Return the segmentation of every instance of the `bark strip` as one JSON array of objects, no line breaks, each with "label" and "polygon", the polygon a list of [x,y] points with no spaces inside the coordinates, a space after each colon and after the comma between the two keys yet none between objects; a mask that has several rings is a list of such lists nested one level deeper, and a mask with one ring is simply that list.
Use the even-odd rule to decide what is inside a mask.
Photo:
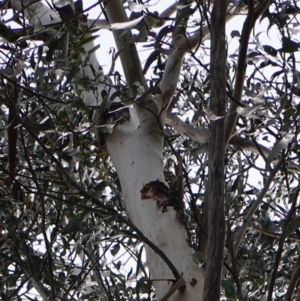
[{"label": "bark strip", "polygon": [[[208,212],[208,240],[207,261],[206,265],[203,300],[208,301],[220,301],[220,287],[222,271],[225,231],[224,206],[224,158],[225,148],[224,117],[211,122],[210,129],[208,182],[206,191],[205,202]],[[211,61],[210,65],[211,75],[211,91],[210,108],[211,112],[217,116],[225,116],[226,98],[226,76],[225,72],[226,64],[226,42],[225,37],[226,1],[222,0],[215,0],[212,12],[211,31]]]}]

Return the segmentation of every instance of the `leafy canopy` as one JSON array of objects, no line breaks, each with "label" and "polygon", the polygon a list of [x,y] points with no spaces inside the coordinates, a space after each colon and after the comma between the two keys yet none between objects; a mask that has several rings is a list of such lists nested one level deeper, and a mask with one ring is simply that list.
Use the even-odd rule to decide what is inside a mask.
[{"label": "leafy canopy", "polygon": [[[10,22],[12,10],[1,3],[3,19],[0,24],[1,45],[0,88],[1,117],[0,146],[0,196],[0,234],[0,295],[2,300],[32,300],[49,297],[54,290],[58,300],[95,300],[101,297],[111,300],[148,300],[148,294],[154,298],[154,293],[145,261],[141,236],[128,219],[124,207],[119,179],[106,151],[101,148],[95,137],[95,109],[84,105],[81,91],[94,91],[104,77],[102,70],[94,70],[94,79],[78,75],[80,63],[89,64],[90,56],[99,49],[97,45],[87,54],[83,46],[95,38],[90,35],[98,31],[82,23],[92,9],[98,9],[104,17],[101,3],[81,11],[78,7],[66,15],[67,0],[55,6],[63,21],[46,27],[39,23],[31,26],[22,11],[13,11],[14,17]],[[225,206],[227,231],[225,261],[232,263],[232,268],[223,276],[224,299],[237,300],[241,292],[246,300],[262,300],[268,296],[274,300],[281,300],[297,282],[293,284],[299,268],[299,162],[298,132],[300,108],[299,35],[299,1],[288,2],[277,0],[272,2],[255,26],[248,45],[246,79],[243,84],[242,99],[232,99],[237,70],[237,52],[231,50],[230,44],[237,44],[242,33],[240,26],[236,27],[228,38],[227,92],[229,101],[239,101],[237,135],[232,138],[226,158]],[[175,175],[174,164],[179,153],[186,171],[184,195],[190,244],[195,248],[194,262],[201,265],[206,259],[198,249],[199,239],[198,219],[202,211],[207,177],[207,145],[202,143],[203,131],[214,118],[207,109],[210,95],[210,74],[208,62],[209,41],[204,41],[196,50],[186,54],[171,111],[199,131],[199,135],[187,137],[169,121],[164,129],[165,143],[164,153],[166,182],[171,182]],[[155,89],[163,75],[172,28],[164,32],[151,28],[155,21],[155,0],[153,6],[127,1],[127,12],[134,11],[147,17],[147,31],[139,22],[129,27],[135,26],[137,33],[128,43],[139,42],[150,50],[149,58],[143,65],[149,87]],[[114,70],[114,62],[118,60],[118,54],[113,54],[110,81],[102,95],[106,105],[112,100],[109,90],[113,88],[125,104],[134,103],[120,70]],[[188,33],[207,24],[211,10],[205,2],[199,1],[191,6],[192,13],[188,23]],[[114,124],[101,124],[98,130],[108,134],[113,130]],[[246,231],[239,240],[245,216],[249,217]],[[97,114],[104,115],[107,108],[104,104],[97,109]],[[167,26],[175,23],[172,17],[165,20]],[[246,11],[248,1],[230,5],[242,5]],[[234,249],[236,240],[240,245]],[[275,42],[278,37],[281,45]]]}]

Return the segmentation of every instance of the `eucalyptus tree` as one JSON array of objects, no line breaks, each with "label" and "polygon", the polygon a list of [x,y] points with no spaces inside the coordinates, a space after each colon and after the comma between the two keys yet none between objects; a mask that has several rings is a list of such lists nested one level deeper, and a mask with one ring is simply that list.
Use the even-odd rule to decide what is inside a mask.
[{"label": "eucalyptus tree", "polygon": [[[81,1],[55,1],[51,3],[12,0],[2,2],[0,88],[2,124],[1,155],[1,296],[2,300],[86,300],[220,300],[220,293],[225,298],[236,300],[268,299],[275,300],[298,298],[299,256],[298,156],[299,78],[297,53],[299,46],[296,36],[299,29],[298,2],[270,1],[197,1],[179,0],[160,13],[155,12],[155,3],[109,0],[100,1],[84,9]],[[101,47],[94,42],[99,29],[112,31],[116,48],[112,45],[110,70],[106,75],[101,66]],[[226,39],[225,23],[238,15],[245,15],[240,24]],[[139,50],[141,45],[150,51],[147,60],[141,64]],[[280,37],[280,48],[273,41],[263,42],[273,34]],[[238,51],[231,53],[230,40],[239,41]],[[101,16],[93,21],[88,14],[96,8]],[[260,183],[253,179],[253,173],[259,174]],[[120,61],[123,69],[118,71],[115,63]],[[259,22],[266,22],[262,31]]]}]

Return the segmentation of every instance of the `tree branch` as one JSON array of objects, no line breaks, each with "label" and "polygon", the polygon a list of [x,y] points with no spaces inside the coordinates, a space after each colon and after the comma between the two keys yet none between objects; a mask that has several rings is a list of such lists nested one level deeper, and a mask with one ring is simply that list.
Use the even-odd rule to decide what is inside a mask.
[{"label": "tree branch", "polygon": [[[153,13],[148,13],[148,15],[154,19],[154,23],[152,26],[152,28],[159,28],[163,26],[166,22],[166,21],[170,20],[170,16],[174,13],[176,12],[178,3],[174,3],[171,5],[161,13],[159,15],[151,14]],[[107,20],[103,19],[88,19],[87,21],[87,25],[90,26],[92,26],[96,28],[106,28],[108,27],[110,23]]]},{"label": "tree branch", "polygon": [[[137,94],[137,85],[134,83],[139,82],[144,88],[146,92],[147,89],[147,84],[142,72],[140,60],[136,48],[135,43],[128,43],[127,41],[131,34],[130,30],[117,30],[113,32],[115,41],[119,54],[124,73],[130,92],[131,97],[135,97]],[[128,20],[122,1],[118,0],[104,0],[104,7],[109,23],[127,22]]]},{"label": "tree branch", "polygon": [[[253,224],[248,227],[254,230],[261,233],[267,236],[272,237],[278,239],[282,236],[282,233],[278,233],[267,230]],[[289,237],[288,235],[288,239],[294,240],[295,241],[300,242],[300,238],[299,237],[294,235],[290,235]]]},{"label": "tree branch", "polygon": [[[224,163],[225,151],[224,118],[211,121],[210,128],[208,175],[208,179],[205,196],[205,207],[207,207],[208,227],[208,242],[204,289],[203,299],[211,301],[220,301],[220,291],[224,251],[225,229],[224,200],[224,178],[225,170]],[[215,0],[211,15],[211,48],[210,57],[211,95],[209,109],[217,116],[224,116],[226,107],[226,42],[225,38],[226,10],[227,5],[225,0]]]},{"label": "tree branch", "polygon": [[91,239],[86,243],[86,247],[84,250],[87,254],[91,261],[91,268],[93,272],[93,275],[96,281],[98,286],[101,293],[101,298],[102,296],[103,301],[107,301],[109,300],[107,296],[103,296],[106,292],[106,290],[103,284],[100,273],[99,272],[99,259],[97,259],[93,251]]},{"label": "tree branch", "polygon": [[238,115],[237,114],[236,109],[241,101],[246,70],[246,62],[248,45],[251,32],[254,26],[256,21],[259,17],[267,8],[269,6],[270,0],[265,0],[261,3],[254,9],[254,4],[253,0],[248,0],[248,12],[247,17],[244,23],[240,45],[237,67],[236,80],[233,93],[233,98],[237,101],[232,101],[229,108],[226,119],[225,132],[225,145],[227,145],[230,139],[235,127]]},{"label": "tree branch", "polygon": [[[285,301],[291,301],[292,299],[294,290],[297,284],[300,277],[300,256],[298,256],[298,259],[295,265],[295,268],[292,274],[290,282],[285,296]],[[298,249],[299,251],[299,246]]]},{"label": "tree branch", "polygon": [[265,183],[263,188],[259,194],[256,200],[251,206],[249,210],[244,219],[244,221],[236,236],[236,240],[234,246],[234,253],[236,257],[242,238],[243,238],[245,233],[249,226],[252,218],[259,205],[261,204],[266,194],[269,190],[270,185],[271,185],[276,174],[283,161],[282,158],[276,165],[271,172]]},{"label": "tree branch", "polygon": [[[271,276],[269,284],[269,288],[267,300],[272,301],[273,299],[273,291],[275,284],[278,269],[283,250],[284,240],[280,239],[279,242],[276,253],[275,258],[274,265]],[[290,224],[293,219],[293,217],[295,214],[297,208],[296,206],[300,190],[299,186],[298,188],[295,192],[290,195],[291,205],[290,209],[286,217],[286,219],[283,226],[283,234],[286,227]]]},{"label": "tree branch", "polygon": [[168,112],[166,116],[166,124],[168,124],[173,127],[176,131],[182,135],[184,135],[195,141],[200,143],[201,144],[207,143],[209,140],[209,129],[203,129],[197,128],[194,126],[183,121],[176,115]]},{"label": "tree branch", "polygon": [[[167,105],[170,103],[171,99],[174,94],[177,84],[179,76],[181,69],[181,65],[186,52],[191,51],[196,48],[199,43],[204,40],[210,36],[210,31],[208,26],[204,27],[200,27],[194,34],[189,37],[181,34],[176,34],[178,35],[172,37],[172,41],[171,45],[173,48],[171,53],[168,57],[163,78],[162,79],[160,86],[162,92],[164,104]],[[236,15],[232,14],[226,14],[226,23]],[[240,12],[240,8],[236,6],[234,13]]]},{"label": "tree branch", "polygon": [[[198,128],[181,120],[177,115],[168,112],[166,116],[166,123],[173,127],[177,132],[188,137],[193,140],[201,144],[207,143],[209,140],[209,129],[202,128]],[[268,148],[262,145],[246,139],[242,137],[235,135],[230,139],[229,144],[237,147],[242,150],[250,151],[259,155],[263,153],[265,157],[268,157],[271,152]]]},{"label": "tree branch", "polygon": [[237,119],[237,114],[236,109],[238,105],[237,103],[241,100],[246,69],[246,61],[248,45],[251,32],[254,25],[254,5],[253,0],[248,0],[248,12],[247,17],[244,23],[240,45],[237,67],[236,80],[233,93],[233,98],[238,102],[232,101],[227,115],[225,129],[225,140],[226,146],[230,139],[236,123]]}]

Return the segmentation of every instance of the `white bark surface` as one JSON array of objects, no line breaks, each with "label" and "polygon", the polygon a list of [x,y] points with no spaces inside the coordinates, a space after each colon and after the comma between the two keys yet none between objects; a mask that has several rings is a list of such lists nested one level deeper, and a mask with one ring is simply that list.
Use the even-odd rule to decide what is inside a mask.
[{"label": "white bark surface", "polygon": [[[165,253],[176,267],[179,273],[183,273],[183,277],[187,284],[187,289],[182,293],[177,291],[169,300],[201,300],[203,289],[203,272],[193,262],[192,257],[193,251],[186,241],[187,237],[185,228],[179,222],[176,217],[176,213],[173,208],[169,208],[166,212],[162,212],[162,209],[158,207],[155,200],[151,199],[142,200],[140,190],[149,182],[158,180],[164,183],[163,170],[162,145],[163,139],[158,133],[159,129],[156,122],[144,124],[132,133],[126,133],[122,127],[116,129],[108,140],[108,149],[119,176],[121,183],[124,200],[129,217],[140,230]],[[170,270],[160,257],[147,247],[147,259],[152,279],[175,279]],[[162,298],[172,284],[170,281],[158,281],[154,283],[158,298]],[[194,288],[190,284],[193,277],[198,282]]]},{"label": "white bark surface", "polygon": [[[186,241],[187,237],[185,227],[177,220],[175,210],[170,207],[165,213],[157,206],[156,201],[152,199],[141,200],[141,191],[145,184],[158,180],[164,183],[162,149],[163,151],[163,139],[161,133],[163,126],[164,116],[160,117],[160,125],[156,116],[148,113],[146,118],[140,118],[142,124],[138,123],[136,110],[132,108],[130,121],[117,126],[107,140],[107,148],[119,176],[126,208],[129,216],[132,221],[143,233],[150,240],[165,253],[175,266],[186,282],[186,289],[182,292],[178,290],[168,299],[174,301],[187,301],[202,300],[204,275],[202,270],[194,263],[192,257],[193,251]],[[169,268],[157,253],[147,247],[147,257],[150,273],[150,278],[160,280],[154,282],[158,299],[162,298],[173,284],[174,276]],[[25,8],[25,16],[32,25],[40,24],[45,25],[60,22],[60,18],[49,8],[40,2]],[[105,88],[105,83],[99,83],[98,92],[83,92],[82,97],[87,106],[101,105],[101,90]],[[85,66],[80,69],[80,76],[94,78],[92,70],[89,66]],[[90,62],[95,70],[99,70],[99,65],[94,55],[90,56]],[[14,0],[13,5],[16,10],[22,11],[23,7],[20,1]],[[90,50],[94,45],[90,43],[84,46],[86,51]],[[183,55],[180,50],[175,50],[182,59]],[[192,287],[191,282],[196,280],[196,284]],[[178,74],[180,69],[175,65]]]}]

